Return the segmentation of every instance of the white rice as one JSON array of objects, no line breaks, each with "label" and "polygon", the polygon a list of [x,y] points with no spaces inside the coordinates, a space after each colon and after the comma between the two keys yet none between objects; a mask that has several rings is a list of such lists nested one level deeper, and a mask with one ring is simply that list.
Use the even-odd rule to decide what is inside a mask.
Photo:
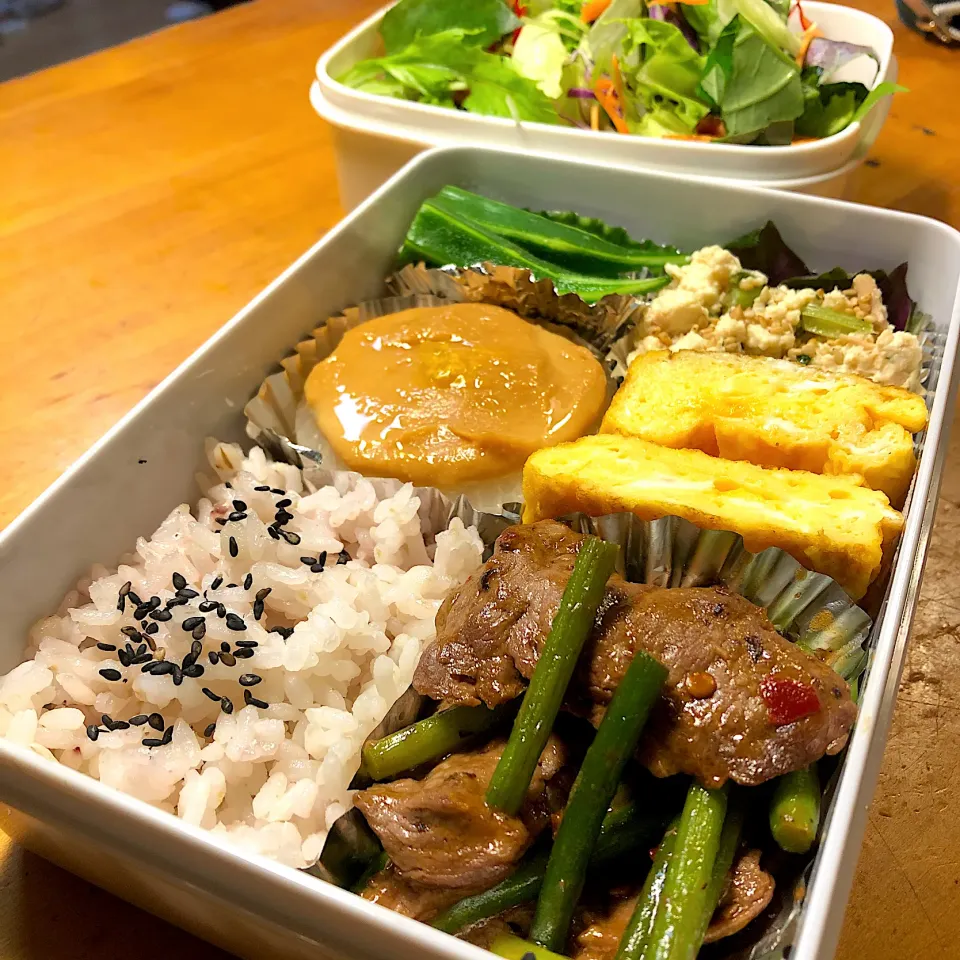
[{"label": "white rice", "polygon": [[[96,568],[64,601],[58,614],[38,622],[30,633],[29,658],[0,680],[0,735],[212,831],[228,841],[300,869],[317,862],[330,826],[353,804],[349,785],[358,768],[362,744],[410,683],[422,648],[434,638],[434,617],[443,597],[481,564],[483,545],[475,529],[456,520],[428,546],[421,532],[417,500],[408,484],[389,497],[378,497],[374,484],[355,475],[337,475],[333,485],[308,492],[296,467],[268,462],[258,447],[245,460],[239,446],[219,444],[208,451],[218,476],[193,515],[181,504],[115,573]],[[124,667],[114,652],[96,647],[97,642],[123,648],[130,640],[120,628],[139,628],[130,602],[118,611],[119,590],[127,581],[140,600],[175,598],[174,572],[202,595],[170,609],[172,620],[158,623],[153,639],[167,660],[180,664],[190,651],[194,636],[180,627],[185,618],[203,616],[207,625],[199,661],[204,675],[174,684],[174,676],[142,673],[140,664]],[[159,712],[171,741],[162,746],[143,746],[142,740],[165,736],[147,724],[109,731],[102,715],[114,722]],[[226,642],[235,654],[237,640],[256,641],[253,656],[230,665],[210,663],[209,654]],[[292,518],[281,528],[301,538],[295,545],[268,535],[279,501],[287,497]],[[205,596],[243,619],[246,630],[231,630],[216,611],[203,613],[197,608]],[[215,520],[232,512],[234,499],[247,505],[248,519],[219,526]],[[326,570],[315,573],[300,559],[325,552]],[[232,701],[232,714],[201,692],[204,687]],[[253,616],[257,592],[269,587],[260,621]],[[263,679],[247,689],[237,680],[248,673]],[[253,489],[264,484],[286,491],[283,496]],[[99,671],[119,670],[122,680],[106,680]],[[268,706],[244,705],[244,691]],[[87,735],[88,724],[100,727],[95,742]],[[286,639],[270,627],[294,628]],[[341,549],[350,554],[349,562],[336,564]],[[235,537],[237,557],[231,557],[229,537]]]}]

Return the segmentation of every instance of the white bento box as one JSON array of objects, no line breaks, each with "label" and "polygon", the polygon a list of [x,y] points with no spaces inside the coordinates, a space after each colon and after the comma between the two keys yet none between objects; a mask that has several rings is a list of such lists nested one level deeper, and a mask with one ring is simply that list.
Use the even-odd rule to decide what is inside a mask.
[{"label": "white bento box", "polygon": [[[890,110],[890,97],[878,104],[863,123],[854,123],[838,134],[818,141],[781,147],[763,147],[626,136],[484,116],[354,91],[333,79],[361,60],[376,54],[379,41],[378,28],[387,6],[360,24],[320,57],[309,96],[314,110],[332,126],[341,202],[349,211],[420,151],[428,147],[473,144],[570,157],[636,169],[659,170],[759,183],[771,188],[835,197],[844,196],[850,172],[866,157]],[[891,28],[874,16],[848,7],[812,0],[804,4],[804,13],[819,25],[827,37],[873,47],[880,61],[878,69],[867,57],[850,63],[835,75],[838,80],[860,81],[869,86],[898,78]]]},{"label": "white bento box", "polygon": [[[50,611],[93,562],[113,563],[180,502],[197,500],[193,476],[202,461],[204,438],[242,439],[244,404],[306,330],[353,302],[381,295],[383,279],[419,203],[448,182],[536,209],[572,209],[626,227],[631,233],[691,248],[735,237],[771,219],[815,270],[833,266],[890,268],[909,259],[911,292],[933,319],[941,346],[930,374],[932,410],[890,587],[874,633],[872,663],[863,689],[861,713],[846,755],[800,925],[792,960],[830,957],[835,947],[895,698],[934,514],[958,378],[954,362],[960,330],[960,234],[941,223],[912,215],[670,174],[611,169],[580,162],[463,147],[430,151],[401,171],[313,247],[148,396],[0,535],[0,674],[20,660],[30,624]],[[87,879],[250,960],[268,957],[398,960],[432,958],[482,959],[490,954],[296,871],[219,845],[209,834],[93,780],[0,739],[0,826],[28,847]]]}]

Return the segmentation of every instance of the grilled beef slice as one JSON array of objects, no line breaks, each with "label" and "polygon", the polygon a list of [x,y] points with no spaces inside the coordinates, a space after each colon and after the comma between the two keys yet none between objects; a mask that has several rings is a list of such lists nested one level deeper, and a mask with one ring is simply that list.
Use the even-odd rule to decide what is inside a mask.
[{"label": "grilled beef slice", "polygon": [[[667,776],[681,772],[696,776],[707,786],[719,786],[729,778],[745,785],[755,785],[842,750],[857,713],[845,682],[829,668],[779,635],[761,610],[744,599],[713,588],[661,589],[630,583],[612,576],[567,698],[567,707],[597,724],[635,653],[642,648],[669,668],[668,680],[646,730],[637,755],[656,776]],[[437,640],[423,654],[414,679],[415,690],[449,705],[483,703],[491,707],[520,695],[531,676],[584,537],[557,522],[547,521],[510,527],[499,537],[494,556],[440,607],[437,617]]]}]

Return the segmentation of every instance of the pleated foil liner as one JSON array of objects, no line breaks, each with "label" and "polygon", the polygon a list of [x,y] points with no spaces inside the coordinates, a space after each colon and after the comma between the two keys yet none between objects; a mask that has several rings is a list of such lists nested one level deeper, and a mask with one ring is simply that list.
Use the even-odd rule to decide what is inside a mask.
[{"label": "pleated foil liner", "polygon": [[[484,302],[516,309],[501,296],[466,295],[465,288],[445,272],[409,266],[386,280],[387,288],[398,291],[396,295],[362,302],[326,320],[295,346],[293,353],[280,361],[280,370],[268,376],[244,409],[247,436],[277,457],[296,463],[306,453],[309,464],[324,463],[333,471],[348,472],[316,425],[315,419],[304,401],[304,387],[313,368],[333,353],[347,332],[372,319],[411,308],[448,305],[453,302]],[[603,323],[616,321],[612,306],[596,310],[572,295],[558,298],[554,292],[554,301],[565,303],[562,316],[524,315],[527,319],[586,347],[602,362],[609,342]],[[463,486],[463,493],[489,512],[511,513],[509,505],[520,498],[520,470],[513,475]],[[608,376],[608,404],[618,384]],[[510,286],[501,276],[496,288],[501,291]],[[493,268],[499,272],[524,273],[513,268]],[[473,285],[471,292],[476,294],[479,288]],[[289,456],[297,450],[296,460]],[[466,276],[474,271],[460,271]],[[576,304],[584,309],[578,314]]]}]

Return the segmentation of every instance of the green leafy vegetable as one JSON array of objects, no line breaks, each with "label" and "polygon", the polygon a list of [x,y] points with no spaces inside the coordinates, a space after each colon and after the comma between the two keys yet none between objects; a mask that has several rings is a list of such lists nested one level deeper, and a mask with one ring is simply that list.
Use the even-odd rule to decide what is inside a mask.
[{"label": "green leafy vegetable", "polygon": [[557,116],[550,101],[534,82],[518,74],[513,68],[508,59],[488,54],[476,61],[464,78],[470,92],[464,102],[465,109],[477,113],[508,118],[519,121],[528,121],[552,124],[557,122]]},{"label": "green leafy vegetable", "polygon": [[715,45],[726,28],[738,13],[736,7],[732,0],[709,0],[705,4],[687,5],[684,10],[684,14],[687,21],[697,34],[704,46],[711,47]]},{"label": "green leafy vegetable", "polygon": [[787,245],[773,222],[769,220],[763,227],[725,244],[726,249],[738,257],[743,269],[760,271],[767,276],[769,283],[776,285],[808,273],[808,269],[804,261]]},{"label": "green leafy vegetable", "polygon": [[609,225],[601,219],[583,216],[571,211],[539,211],[540,215],[556,222],[570,226],[594,235],[609,243],[645,254],[648,258],[648,265],[687,262],[688,257],[677,248],[669,245],[660,245],[651,240],[637,241],[631,238],[623,227]]},{"label": "green leafy vegetable", "polygon": [[402,0],[388,10],[381,22],[380,31],[387,53],[392,54],[423,38],[456,29],[463,30],[462,43],[471,44],[484,48],[521,26],[521,22],[503,0],[470,0],[469,4],[458,0]]},{"label": "green leafy vegetable", "polygon": [[787,59],[792,59],[799,53],[801,45],[800,37],[789,29],[785,14],[776,10],[765,0],[731,0],[742,21],[750,24],[764,39],[771,47],[779,51],[784,51]]}]

